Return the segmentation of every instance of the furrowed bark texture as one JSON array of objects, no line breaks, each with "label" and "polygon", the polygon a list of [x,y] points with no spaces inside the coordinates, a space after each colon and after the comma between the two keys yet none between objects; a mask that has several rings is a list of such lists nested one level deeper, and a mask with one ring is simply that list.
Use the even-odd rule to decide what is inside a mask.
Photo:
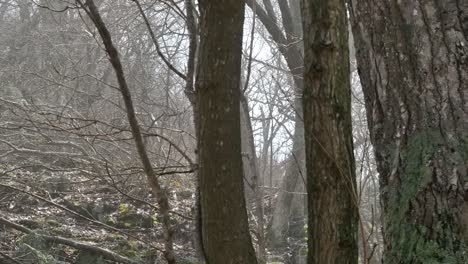
[{"label": "furrowed bark texture", "polygon": [[358,217],[351,121],[351,96],[348,42],[348,34],[345,1],[341,0],[303,0],[304,58],[304,92],[303,96],[306,157],[309,222],[308,227],[308,264],[336,263],[358,263],[358,253],[357,235],[358,227]]},{"label": "furrowed bark texture", "polygon": [[243,172],[241,152],[240,113],[240,78],[241,52],[245,1],[235,0],[205,0],[200,2],[202,11],[201,24],[201,37],[196,84],[199,130],[198,148],[199,154],[199,184],[200,192],[203,247],[208,264],[226,263],[251,264],[257,263],[249,232],[243,185]]},{"label": "furrowed bark texture", "polygon": [[352,0],[350,6],[358,66],[364,93],[368,122],[380,177],[385,243],[384,263],[467,263],[468,218],[467,193],[468,138],[468,1],[456,0],[420,0],[416,1],[364,0]]}]

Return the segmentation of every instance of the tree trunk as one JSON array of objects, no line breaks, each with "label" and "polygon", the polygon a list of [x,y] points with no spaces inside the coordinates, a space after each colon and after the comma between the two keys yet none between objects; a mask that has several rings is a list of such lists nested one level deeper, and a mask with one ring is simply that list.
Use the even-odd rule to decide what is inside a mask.
[{"label": "tree trunk", "polygon": [[254,196],[254,208],[253,213],[256,218],[256,233],[258,248],[257,252],[258,258],[258,263],[262,264],[266,263],[266,254],[264,225],[265,227],[264,217],[263,200],[264,194],[261,182],[260,171],[256,154],[255,144],[251,119],[249,109],[249,104],[245,96],[241,95],[240,109],[241,117],[241,125],[243,128],[241,131],[243,141],[246,141],[247,148],[245,151],[246,157],[244,160],[244,168],[247,167],[251,174],[249,178],[247,178],[250,182]]},{"label": "tree trunk", "polygon": [[143,169],[147,177],[148,183],[154,195],[157,199],[158,206],[162,215],[162,219],[164,238],[164,254],[165,258],[169,264],[175,264],[176,262],[173,246],[173,230],[169,213],[170,211],[170,205],[165,190],[161,185],[157,176],[153,168],[144,143],[140,127],[133,104],[133,102],[118,52],[113,43],[110,33],[105,25],[97,8],[93,0],[86,0],[85,4],[79,2],[81,7],[84,9],[93,22],[97,29],[102,40],[110,62],[114,70],[118,83],[118,87],[124,102],[128,120],[135,143],[138,154],[143,166]]},{"label": "tree trunk", "polygon": [[468,2],[459,0],[409,1],[367,0],[352,0],[350,9],[355,40],[357,62],[363,88],[370,132],[380,177],[385,251],[383,263],[468,263],[467,252],[468,228],[468,194],[467,190],[468,142]]},{"label": "tree trunk", "polygon": [[341,0],[303,0],[303,20],[305,53],[304,66],[304,92],[303,96],[308,198],[308,214],[309,218],[308,231],[308,264],[339,263],[356,263],[358,259],[357,233],[358,229],[357,219],[358,213],[351,121],[351,98],[350,75],[348,44],[348,34],[345,1]]},{"label": "tree trunk", "polygon": [[253,264],[257,263],[249,232],[243,185],[243,173],[241,151],[240,116],[240,79],[241,53],[244,13],[244,1],[236,0],[205,0],[200,2],[202,14],[201,21],[201,39],[196,82],[198,124],[199,178],[203,247],[208,264],[224,263],[231,264]]},{"label": "tree trunk", "polygon": [[246,2],[251,8],[255,5],[256,15],[268,31],[273,39],[278,45],[279,50],[285,59],[294,81],[294,86],[295,96],[294,100],[295,120],[295,128],[293,136],[293,145],[291,155],[288,160],[287,170],[280,187],[279,193],[269,229],[267,238],[269,246],[274,247],[280,247],[287,246],[287,238],[291,214],[291,210],[294,197],[302,202],[302,197],[293,195],[297,184],[302,184],[301,173],[304,167],[304,144],[302,115],[302,105],[301,98],[303,87],[303,72],[302,45],[300,41],[301,29],[298,23],[298,0],[293,0],[289,1],[283,0],[279,1],[283,30],[277,24],[277,17],[273,9],[269,0],[264,0],[265,9],[258,5],[257,0],[247,0]]},{"label": "tree trunk", "polygon": [[[193,122],[197,140],[199,137],[199,127],[197,103],[194,88],[194,83],[196,60],[196,56],[198,48],[198,41],[197,34],[198,22],[196,18],[196,12],[193,0],[184,0],[184,5],[186,12],[186,24],[189,36],[189,50],[187,62],[187,68],[185,88],[184,92],[192,107],[193,111]],[[198,259],[200,263],[205,263],[205,254],[203,250],[201,219],[201,211],[199,182],[199,174],[197,169],[194,173],[195,185],[195,202],[193,208],[193,212],[195,219],[192,224],[193,226],[193,245]],[[199,157],[197,154],[197,165]]]},{"label": "tree trunk", "polygon": [[289,223],[294,196],[293,194],[297,185],[303,183],[299,183],[302,171],[304,156],[304,144],[303,137],[304,139],[303,129],[304,129],[302,120],[296,120],[295,125],[295,129],[293,139],[293,144],[291,156],[288,158],[286,171],[280,186],[277,201],[273,213],[268,235],[268,242],[270,247],[277,248],[287,246],[287,238],[289,227]]}]

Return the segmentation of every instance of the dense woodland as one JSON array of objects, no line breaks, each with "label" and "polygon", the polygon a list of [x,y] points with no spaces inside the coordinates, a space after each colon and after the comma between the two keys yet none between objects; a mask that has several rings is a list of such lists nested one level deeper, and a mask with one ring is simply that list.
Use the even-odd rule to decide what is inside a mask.
[{"label": "dense woodland", "polygon": [[272,264],[375,264],[468,264],[468,0],[55,0],[0,0],[0,263],[53,264],[65,263]]}]

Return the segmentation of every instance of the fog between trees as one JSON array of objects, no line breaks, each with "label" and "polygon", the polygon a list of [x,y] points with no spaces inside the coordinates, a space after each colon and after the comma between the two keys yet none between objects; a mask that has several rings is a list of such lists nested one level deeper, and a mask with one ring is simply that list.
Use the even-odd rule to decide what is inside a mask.
[{"label": "fog between trees", "polygon": [[258,0],[155,1],[151,0],[0,0],[0,263],[350,263],[467,263],[468,219],[467,191],[468,137],[467,95],[468,61],[468,4],[463,1],[424,1]]}]

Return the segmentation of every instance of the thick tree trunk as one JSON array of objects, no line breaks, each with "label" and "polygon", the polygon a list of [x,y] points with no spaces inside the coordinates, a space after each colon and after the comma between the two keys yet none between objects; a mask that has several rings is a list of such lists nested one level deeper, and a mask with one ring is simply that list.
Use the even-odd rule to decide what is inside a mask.
[{"label": "thick tree trunk", "polygon": [[347,22],[345,0],[303,0],[303,19],[305,56],[304,63],[304,125],[305,129],[307,180],[309,221],[308,228],[308,264],[339,263],[356,263],[358,259],[357,233],[358,229],[358,211],[356,190],[351,121],[351,96]]},{"label": "thick tree trunk", "polygon": [[241,151],[240,116],[240,79],[241,53],[244,13],[244,1],[236,0],[205,0],[200,2],[202,12],[201,23],[201,39],[196,82],[198,126],[199,176],[203,248],[205,253],[207,263],[212,264],[222,263],[231,264],[253,264],[257,263],[249,232],[243,185],[243,173]]},{"label": "thick tree trunk", "polygon": [[369,126],[380,178],[383,215],[383,229],[385,246],[384,263],[467,263],[468,218],[467,193],[468,138],[468,2],[459,0],[407,1],[372,0],[353,0],[350,4],[358,67],[364,92]]}]

